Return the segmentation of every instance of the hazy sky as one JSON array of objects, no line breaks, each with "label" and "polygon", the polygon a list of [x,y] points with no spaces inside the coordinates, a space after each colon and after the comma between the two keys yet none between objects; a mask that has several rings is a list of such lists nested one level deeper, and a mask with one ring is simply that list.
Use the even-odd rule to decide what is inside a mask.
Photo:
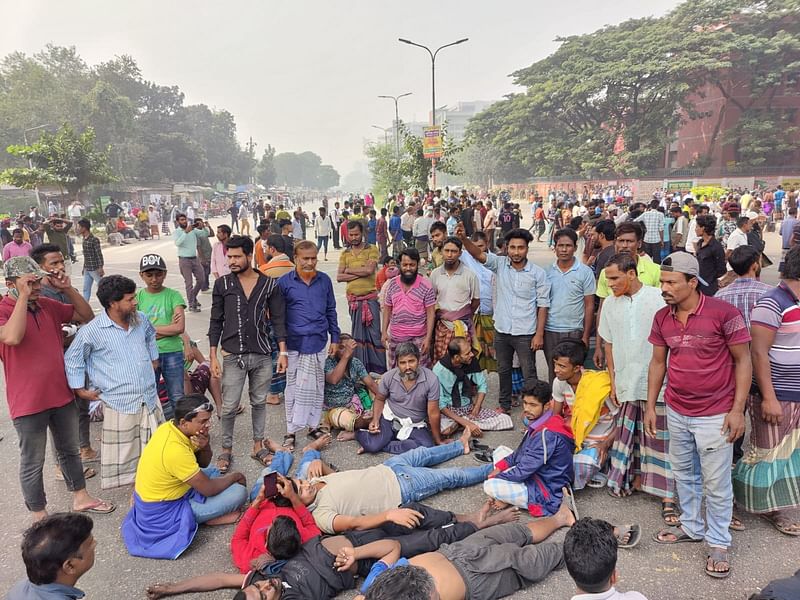
[{"label": "hazy sky", "polygon": [[0,56],[17,50],[32,54],[48,43],[74,46],[90,65],[122,53],[136,58],[145,78],[163,85],[178,85],[186,95],[186,102],[225,108],[235,116],[240,142],[252,135],[259,155],[268,142],[281,151],[313,150],[345,176],[363,157],[364,141],[382,135],[370,125],[391,126],[394,109],[392,101],[377,99],[378,94],[414,93],[400,101],[401,120],[427,120],[431,104],[430,61],[426,51],[397,42],[399,36],[434,47],[468,36],[469,42],[442,51],[437,58],[437,105],[467,100],[496,100],[515,89],[508,75],[555,50],[554,37],[588,32],[629,18],[663,14],[678,4],[677,0],[453,0],[388,2],[381,0],[136,0],[0,0],[3,28],[0,38]]}]

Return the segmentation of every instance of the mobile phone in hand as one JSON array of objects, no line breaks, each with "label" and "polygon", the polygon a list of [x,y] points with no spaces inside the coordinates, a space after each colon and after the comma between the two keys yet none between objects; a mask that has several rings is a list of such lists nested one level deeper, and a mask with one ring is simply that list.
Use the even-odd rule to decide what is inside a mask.
[{"label": "mobile phone in hand", "polygon": [[266,499],[270,499],[274,498],[278,495],[277,478],[278,475],[277,472],[272,472],[265,475],[263,481],[264,491]]}]

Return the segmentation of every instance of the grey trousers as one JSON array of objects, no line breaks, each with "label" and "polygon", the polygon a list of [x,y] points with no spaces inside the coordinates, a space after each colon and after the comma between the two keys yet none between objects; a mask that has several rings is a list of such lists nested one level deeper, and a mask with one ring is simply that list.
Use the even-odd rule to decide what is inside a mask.
[{"label": "grey trousers", "polygon": [[499,403],[501,408],[510,410],[511,406],[512,384],[512,368],[514,352],[518,355],[520,365],[526,386],[532,383],[536,378],[535,354],[530,347],[533,335],[512,335],[495,332],[494,345],[497,362],[497,369],[499,380]]},{"label": "grey trousers", "polygon": [[552,384],[555,378],[553,366],[553,356],[556,346],[563,341],[568,340],[576,340],[580,341],[584,332],[581,330],[566,332],[552,332],[546,330],[544,336],[544,352],[549,373],[549,382]]},{"label": "grey trousers", "polygon": [[230,354],[223,357],[223,369],[221,381],[223,398],[223,402],[221,418],[222,430],[222,448],[232,448],[233,442],[233,432],[235,421],[246,379],[248,383],[252,422],[253,440],[263,440],[265,436],[266,398],[269,392],[272,375],[272,365],[271,356],[253,353],[239,355]]},{"label": "grey trousers", "polygon": [[553,570],[563,567],[562,544],[553,542],[535,544],[528,526],[517,523],[509,523],[493,526],[477,532],[458,542],[442,545],[438,551],[454,564],[461,574],[467,590],[467,597],[471,600],[492,600],[510,595],[526,586],[543,579]]},{"label": "grey trousers", "polygon": [[78,421],[78,406],[73,400],[64,406],[13,419],[13,423],[19,439],[20,459],[20,484],[27,509],[32,512],[44,510],[47,504],[43,481],[43,468],[45,460],[48,428],[51,434],[58,460],[68,491],[78,491],[85,488],[85,480],[79,452]]},{"label": "grey trousers", "polygon": [[[205,279],[205,275],[202,264],[198,258],[179,257],[179,266],[181,274],[184,280],[188,306],[193,308],[197,303],[197,296],[204,284]],[[195,283],[192,282],[194,277]]]}]

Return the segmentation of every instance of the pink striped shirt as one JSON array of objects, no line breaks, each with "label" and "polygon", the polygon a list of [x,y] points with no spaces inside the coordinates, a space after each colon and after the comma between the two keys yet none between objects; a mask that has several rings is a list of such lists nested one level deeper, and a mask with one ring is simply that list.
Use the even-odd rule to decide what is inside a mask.
[{"label": "pink striped shirt", "polygon": [[400,276],[390,279],[386,284],[385,303],[391,310],[391,318],[389,326],[390,337],[394,340],[401,341],[423,336],[427,333],[426,318],[426,312],[427,308],[436,304],[436,294],[429,280],[423,276],[418,275],[414,283],[406,290],[402,284]]}]

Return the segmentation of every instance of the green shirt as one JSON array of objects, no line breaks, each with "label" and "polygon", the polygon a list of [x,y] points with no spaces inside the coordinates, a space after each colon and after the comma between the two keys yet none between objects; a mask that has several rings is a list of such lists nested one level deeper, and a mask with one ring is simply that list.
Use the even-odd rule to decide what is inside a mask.
[{"label": "green shirt", "polygon": [[177,254],[179,258],[196,258],[198,254],[198,239],[203,237],[208,238],[208,231],[204,229],[195,229],[191,227],[187,227],[187,231],[177,227],[174,232],[174,242],[177,248]]},{"label": "green shirt", "polygon": [[[175,308],[180,306],[186,308],[186,303],[180,293],[170,288],[165,288],[157,294],[151,294],[145,288],[137,291],[138,309],[146,315],[154,327],[158,327],[172,324]],[[180,334],[157,339],[158,350],[160,354],[183,351],[183,343]]]}]

